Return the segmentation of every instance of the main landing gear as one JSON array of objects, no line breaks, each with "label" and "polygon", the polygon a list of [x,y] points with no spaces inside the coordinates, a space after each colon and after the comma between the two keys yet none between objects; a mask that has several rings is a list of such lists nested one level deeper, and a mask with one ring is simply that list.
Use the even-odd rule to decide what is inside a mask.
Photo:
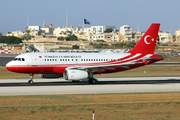
[{"label": "main landing gear", "polygon": [[31,73],[30,76],[30,80],[28,82],[31,86],[34,82],[33,81],[34,74]]},{"label": "main landing gear", "polygon": [[92,70],[87,70],[88,74],[89,85],[90,84],[96,84],[97,82],[97,78],[96,80],[93,76],[93,74]]},{"label": "main landing gear", "polygon": [[97,79],[93,78],[89,78],[89,84],[96,84],[97,83]]}]

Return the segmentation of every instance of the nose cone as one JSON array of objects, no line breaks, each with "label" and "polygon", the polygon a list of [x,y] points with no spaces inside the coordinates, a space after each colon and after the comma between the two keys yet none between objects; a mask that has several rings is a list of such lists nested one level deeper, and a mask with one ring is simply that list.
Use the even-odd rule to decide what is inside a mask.
[{"label": "nose cone", "polygon": [[6,65],[6,69],[10,71],[12,71],[12,66],[11,62],[8,62]]}]

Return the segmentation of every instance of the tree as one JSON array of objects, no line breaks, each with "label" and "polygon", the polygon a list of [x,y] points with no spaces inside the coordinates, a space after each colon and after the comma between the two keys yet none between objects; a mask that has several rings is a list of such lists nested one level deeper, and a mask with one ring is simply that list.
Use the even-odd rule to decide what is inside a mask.
[{"label": "tree", "polygon": [[98,42],[106,42],[103,40],[95,40]]},{"label": "tree", "polygon": [[79,49],[79,46],[77,45],[73,45],[72,48],[75,49]]},{"label": "tree", "polygon": [[136,47],[134,46],[138,43],[134,42],[132,42],[126,45],[128,46],[126,47],[131,48]]},{"label": "tree", "polygon": [[68,35],[65,39],[68,41],[78,41],[78,37],[77,36],[73,34],[74,35]]},{"label": "tree", "polygon": [[22,43],[22,39],[14,36],[0,36],[0,43],[8,43],[17,44]]},{"label": "tree", "polygon": [[115,31],[111,28],[109,28],[105,30],[104,33],[112,33],[110,32]]}]

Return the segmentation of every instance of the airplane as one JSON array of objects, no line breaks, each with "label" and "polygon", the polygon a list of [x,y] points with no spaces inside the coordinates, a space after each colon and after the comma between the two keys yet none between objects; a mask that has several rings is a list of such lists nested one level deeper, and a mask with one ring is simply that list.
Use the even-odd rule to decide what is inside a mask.
[{"label": "airplane", "polygon": [[93,74],[100,74],[118,72],[132,69],[146,65],[148,65],[158,61],[163,60],[163,56],[154,54],[158,33],[160,25],[159,23],[153,23],[146,32],[133,49],[125,53],[69,53],[47,52],[37,52],[25,53],[17,56],[11,61],[6,64],[6,69],[13,72],[24,73],[26,73],[30,75],[30,80],[27,82],[31,85],[34,83],[33,78],[34,74],[40,74],[42,78],[55,78],[64,77],[65,80],[70,80],[74,82],[82,80],[88,80],[90,85],[91,84],[96,84],[98,80],[93,77]]}]

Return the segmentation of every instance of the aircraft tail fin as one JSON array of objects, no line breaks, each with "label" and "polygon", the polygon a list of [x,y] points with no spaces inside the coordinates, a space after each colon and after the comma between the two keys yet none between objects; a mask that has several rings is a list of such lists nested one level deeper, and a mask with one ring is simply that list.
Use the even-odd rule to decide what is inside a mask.
[{"label": "aircraft tail fin", "polygon": [[160,25],[160,23],[153,23],[146,32],[136,45],[132,50],[127,53],[135,53],[150,54],[154,54],[154,52],[156,44],[158,33]]}]

